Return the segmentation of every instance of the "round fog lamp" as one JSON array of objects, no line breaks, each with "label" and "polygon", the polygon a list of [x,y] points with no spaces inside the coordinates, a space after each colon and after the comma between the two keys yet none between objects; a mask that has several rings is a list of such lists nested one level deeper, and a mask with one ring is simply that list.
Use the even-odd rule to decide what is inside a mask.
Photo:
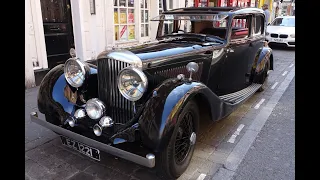
[{"label": "round fog lamp", "polygon": [[97,98],[93,98],[93,99],[88,100],[85,108],[86,110],[86,112],[91,119],[97,119],[101,117],[105,111],[105,107],[103,103],[98,99]]},{"label": "round fog lamp", "polygon": [[84,118],[86,115],[85,110],[83,109],[78,109],[77,111],[76,109],[74,116],[78,119]]}]

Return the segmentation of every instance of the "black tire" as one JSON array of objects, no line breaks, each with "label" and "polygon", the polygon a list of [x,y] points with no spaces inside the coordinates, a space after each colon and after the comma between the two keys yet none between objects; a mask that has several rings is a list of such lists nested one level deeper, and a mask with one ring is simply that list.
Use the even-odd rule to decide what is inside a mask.
[{"label": "black tire", "polygon": [[258,90],[258,92],[260,92],[264,91],[267,87],[266,87],[268,79],[269,74],[268,73],[269,69],[270,71],[270,60],[268,60],[266,64],[262,74],[261,75],[260,79],[259,79],[258,83],[262,84],[262,85]]},{"label": "black tire", "polygon": [[[178,117],[178,121],[168,145],[163,151],[158,153],[156,157],[156,164],[157,172],[160,177],[164,179],[175,179],[182,175],[187,168],[191,160],[194,150],[195,146],[195,142],[192,144],[190,140],[190,136],[194,133],[197,134],[199,125],[199,110],[197,104],[193,101],[189,101],[186,105]],[[176,154],[176,151],[181,151],[181,153]],[[189,122],[191,124],[185,124]],[[183,147],[179,149],[179,147]]]}]

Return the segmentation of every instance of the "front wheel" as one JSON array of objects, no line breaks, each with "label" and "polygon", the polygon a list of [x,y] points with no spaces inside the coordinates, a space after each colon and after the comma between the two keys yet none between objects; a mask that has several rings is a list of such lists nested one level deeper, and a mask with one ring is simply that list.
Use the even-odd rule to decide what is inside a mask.
[{"label": "front wheel", "polygon": [[258,92],[260,92],[264,91],[267,87],[267,83],[269,74],[270,66],[270,61],[268,60],[263,71],[262,75],[260,76],[259,83],[262,84],[260,88],[259,87]]},{"label": "front wheel", "polygon": [[162,178],[167,179],[175,179],[179,177],[187,168],[191,160],[194,151],[196,140],[196,136],[198,131],[199,121],[199,112],[197,104],[193,101],[189,101],[184,108],[178,118],[177,123],[171,138],[169,144],[164,151],[160,152],[158,155],[159,158],[155,158],[159,161],[156,164],[158,173]]}]

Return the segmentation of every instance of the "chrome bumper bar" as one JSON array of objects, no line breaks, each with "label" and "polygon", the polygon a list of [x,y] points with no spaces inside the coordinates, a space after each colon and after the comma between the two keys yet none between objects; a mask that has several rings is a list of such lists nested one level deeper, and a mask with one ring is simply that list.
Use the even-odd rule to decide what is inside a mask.
[{"label": "chrome bumper bar", "polygon": [[148,154],[144,157],[110,146],[97,141],[86,137],[81,135],[65,129],[47,122],[47,121],[39,119],[38,116],[37,112],[31,112],[30,117],[32,122],[34,122],[51,130],[59,134],[66,136],[83,143],[113,155],[122,158],[150,168],[151,168],[155,166],[155,158],[154,154]]}]

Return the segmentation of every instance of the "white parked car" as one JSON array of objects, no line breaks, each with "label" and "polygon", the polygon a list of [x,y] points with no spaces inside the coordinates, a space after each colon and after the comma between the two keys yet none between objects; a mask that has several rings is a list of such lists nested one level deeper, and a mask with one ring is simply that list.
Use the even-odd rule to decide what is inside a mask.
[{"label": "white parked car", "polygon": [[274,43],[286,45],[289,47],[295,47],[295,16],[282,16],[274,19],[272,23],[267,26],[266,35],[266,39],[269,43],[271,45]]}]

